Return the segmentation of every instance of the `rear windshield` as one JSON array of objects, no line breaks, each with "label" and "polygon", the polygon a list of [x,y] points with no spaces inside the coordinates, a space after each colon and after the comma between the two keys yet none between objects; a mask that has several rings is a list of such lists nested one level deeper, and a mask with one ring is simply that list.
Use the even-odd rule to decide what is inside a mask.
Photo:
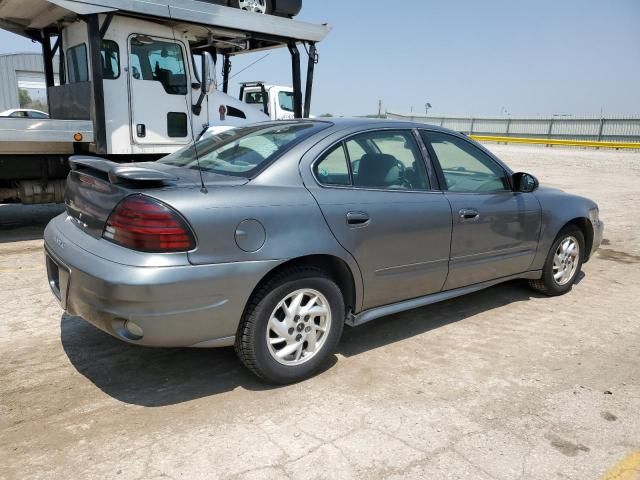
[{"label": "rear windshield", "polygon": [[205,171],[226,175],[250,178],[254,176],[295,145],[320,130],[329,126],[317,123],[265,124],[233,129],[214,135],[207,135],[193,145],[184,148],[160,160],[159,163],[194,169],[198,169],[198,164]]}]

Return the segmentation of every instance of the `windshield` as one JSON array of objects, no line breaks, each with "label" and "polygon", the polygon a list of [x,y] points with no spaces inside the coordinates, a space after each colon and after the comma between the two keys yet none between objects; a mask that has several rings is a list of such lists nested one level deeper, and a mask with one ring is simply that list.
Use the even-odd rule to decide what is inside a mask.
[{"label": "windshield", "polygon": [[251,178],[290,148],[314,133],[327,126],[316,123],[277,124],[271,124],[232,129],[215,135],[207,135],[193,145],[184,148],[160,160],[159,163],[194,169],[198,169],[198,160],[202,170],[219,174]]}]

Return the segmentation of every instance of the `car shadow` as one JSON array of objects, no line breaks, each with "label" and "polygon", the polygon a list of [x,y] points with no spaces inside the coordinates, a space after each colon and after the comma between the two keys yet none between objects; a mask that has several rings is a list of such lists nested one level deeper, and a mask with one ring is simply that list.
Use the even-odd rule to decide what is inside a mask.
[{"label": "car shadow", "polygon": [[44,229],[50,220],[64,212],[64,204],[25,205],[17,204],[0,204],[0,244],[20,241],[39,240],[43,238]]},{"label": "car shadow", "polygon": [[354,356],[358,354],[420,335],[447,325],[461,321],[478,314],[502,307],[506,305],[543,296],[526,287],[526,282],[519,280],[515,280],[477,292],[446,301],[393,315],[381,318],[356,328],[346,328],[341,343],[338,349],[339,353],[347,357]]},{"label": "car shadow", "polygon": [[[232,348],[206,350],[184,349],[145,348],[127,344],[108,335],[81,319],[64,314],[61,319],[61,341],[69,360],[76,369],[106,394],[120,401],[141,406],[158,407],[177,404],[242,388],[254,391],[260,391],[278,388],[265,384],[248,371],[237,358]],[[337,353],[349,357],[425,333],[429,331],[511,303],[530,299],[535,294],[520,282],[511,282],[460,298],[383,318],[357,328],[346,328]],[[338,361],[334,355],[325,366],[325,372]]]}]

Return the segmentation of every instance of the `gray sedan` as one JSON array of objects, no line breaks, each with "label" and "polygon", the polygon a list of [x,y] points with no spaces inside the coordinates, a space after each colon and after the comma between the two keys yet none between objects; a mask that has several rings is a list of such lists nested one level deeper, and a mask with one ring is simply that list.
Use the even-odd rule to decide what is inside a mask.
[{"label": "gray sedan", "polygon": [[270,383],[293,383],[314,374],[335,350],[345,325],[357,326],[380,317],[470,293],[504,281],[525,278],[533,289],[548,295],[562,295],[571,289],[583,265],[600,245],[603,229],[595,202],[541,186],[531,174],[515,173],[480,145],[458,133],[422,124],[364,120],[300,121],[257,124],[210,136],[157,162],[121,165],[99,158],[73,156],[66,194],[66,213],[52,220],[45,232],[46,259],[50,286],[64,309],[125,342],[143,346],[208,348],[234,346],[241,360],[253,372]]}]

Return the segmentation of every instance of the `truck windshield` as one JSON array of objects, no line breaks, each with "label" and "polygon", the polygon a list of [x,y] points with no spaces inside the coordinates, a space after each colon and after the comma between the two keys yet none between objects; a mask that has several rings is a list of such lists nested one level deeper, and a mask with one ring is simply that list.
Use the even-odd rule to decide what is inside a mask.
[{"label": "truck windshield", "polygon": [[318,131],[326,128],[328,124],[310,123],[280,124],[265,124],[233,129],[214,135],[207,135],[195,143],[159,160],[160,163],[193,169],[198,169],[198,164],[202,170],[219,174],[251,178],[261,171],[291,148]]}]

